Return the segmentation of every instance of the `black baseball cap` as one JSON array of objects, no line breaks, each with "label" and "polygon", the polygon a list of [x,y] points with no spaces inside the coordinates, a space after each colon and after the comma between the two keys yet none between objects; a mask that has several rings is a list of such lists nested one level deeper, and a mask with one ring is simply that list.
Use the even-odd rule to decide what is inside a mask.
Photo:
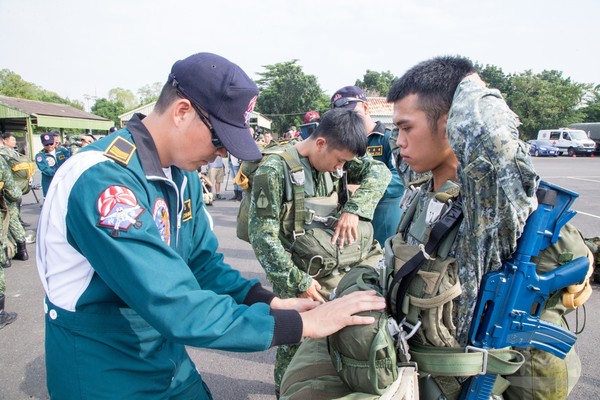
[{"label": "black baseball cap", "polygon": [[198,53],[176,62],[172,67],[168,82],[172,84],[186,98],[207,112],[212,125],[216,134],[227,150],[236,157],[242,160],[259,160],[262,156],[249,129],[250,116],[254,108],[259,91],[256,85],[239,66],[220,56],[210,53]]}]

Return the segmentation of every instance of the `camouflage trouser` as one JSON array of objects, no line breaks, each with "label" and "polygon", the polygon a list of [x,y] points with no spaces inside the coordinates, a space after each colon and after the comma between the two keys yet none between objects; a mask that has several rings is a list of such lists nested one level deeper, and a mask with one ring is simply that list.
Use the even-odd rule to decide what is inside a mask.
[{"label": "camouflage trouser", "polygon": [[274,374],[274,378],[276,390],[279,394],[282,378],[292,359],[300,345],[298,344],[293,345],[286,345],[278,346],[276,354]]},{"label": "camouflage trouser", "polygon": [[594,280],[600,284],[600,237],[589,238],[585,239],[586,244],[590,249],[594,255]]},{"label": "camouflage trouser", "polygon": [[15,203],[8,203],[7,205],[10,217],[9,231],[15,242],[20,243],[25,242],[25,230],[21,223],[19,218],[19,214],[18,205]]},{"label": "camouflage trouser", "polygon": [[[8,232],[5,232],[3,224],[5,215],[5,212],[1,211],[0,212],[0,269],[2,269],[1,265],[2,266],[5,263],[7,259],[6,254],[6,247],[8,240],[7,236]],[[2,277],[4,277],[4,273],[2,271]],[[0,294],[5,292],[3,290]]]},{"label": "camouflage trouser", "polygon": [[3,262],[1,265],[0,263],[0,296],[3,296],[5,293],[6,283],[4,270],[2,267]]}]

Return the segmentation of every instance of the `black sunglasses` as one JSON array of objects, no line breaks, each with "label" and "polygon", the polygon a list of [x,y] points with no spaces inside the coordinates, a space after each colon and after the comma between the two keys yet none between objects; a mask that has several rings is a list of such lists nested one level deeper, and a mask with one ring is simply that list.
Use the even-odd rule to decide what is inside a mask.
[{"label": "black sunglasses", "polygon": [[211,132],[211,140],[213,145],[217,148],[224,147],[223,143],[221,142],[212,125],[208,117],[208,113],[203,109],[199,106],[186,95],[184,90],[181,86],[176,79],[173,78],[172,84],[175,88],[179,96],[189,101],[196,112],[198,116],[201,120]]},{"label": "black sunglasses", "polygon": [[356,98],[350,97],[343,97],[336,100],[332,103],[332,108],[336,108],[343,107],[349,104],[354,103],[361,102],[365,102],[364,100]]}]

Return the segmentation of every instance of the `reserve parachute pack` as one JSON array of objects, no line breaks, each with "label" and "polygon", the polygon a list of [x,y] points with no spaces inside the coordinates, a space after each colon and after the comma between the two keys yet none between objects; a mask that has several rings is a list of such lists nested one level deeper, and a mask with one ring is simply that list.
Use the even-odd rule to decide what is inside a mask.
[{"label": "reserve parachute pack", "polygon": [[263,159],[253,162],[243,161],[234,182],[246,192],[239,207],[236,230],[238,238],[249,242],[248,227],[248,215],[251,199],[254,174],[265,158],[274,155],[282,158],[285,162],[285,190],[284,201],[281,211],[281,224],[280,239],[286,250],[290,252],[292,260],[296,266],[319,281],[327,292],[336,287],[341,277],[337,272],[345,272],[365,258],[373,248],[373,228],[370,222],[360,220],[358,228],[358,240],[349,245],[345,245],[342,249],[331,241],[341,207],[336,185],[330,173],[324,174],[326,191],[330,195],[321,197],[305,197],[305,188],[314,193],[314,184],[311,173],[306,175],[295,146],[275,144],[262,149]]},{"label": "reserve parachute pack", "polygon": [[24,155],[13,156],[3,152],[0,154],[4,157],[12,171],[14,180],[17,185],[21,190],[23,195],[28,193],[30,189],[30,179],[35,172],[36,168],[36,164],[32,162]]}]

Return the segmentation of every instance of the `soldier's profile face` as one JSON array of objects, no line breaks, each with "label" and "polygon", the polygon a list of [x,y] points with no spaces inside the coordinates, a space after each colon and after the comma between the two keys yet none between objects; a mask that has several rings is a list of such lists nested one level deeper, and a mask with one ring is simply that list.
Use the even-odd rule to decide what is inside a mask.
[{"label": "soldier's profile face", "polygon": [[420,173],[434,170],[442,164],[447,161],[448,157],[452,157],[453,153],[448,141],[445,131],[446,127],[445,120],[445,116],[438,121],[437,130],[434,132],[428,121],[426,113],[420,109],[417,94],[411,94],[394,103],[394,109],[392,118],[394,125],[398,127],[398,134],[397,145],[401,148],[400,153],[402,158],[415,172]]},{"label": "soldier's profile face", "polygon": [[318,172],[336,172],[336,170],[342,169],[345,163],[353,159],[355,154],[346,149],[334,149],[328,146],[326,142],[322,145],[318,145],[318,151],[315,156],[310,159],[311,164]]}]

